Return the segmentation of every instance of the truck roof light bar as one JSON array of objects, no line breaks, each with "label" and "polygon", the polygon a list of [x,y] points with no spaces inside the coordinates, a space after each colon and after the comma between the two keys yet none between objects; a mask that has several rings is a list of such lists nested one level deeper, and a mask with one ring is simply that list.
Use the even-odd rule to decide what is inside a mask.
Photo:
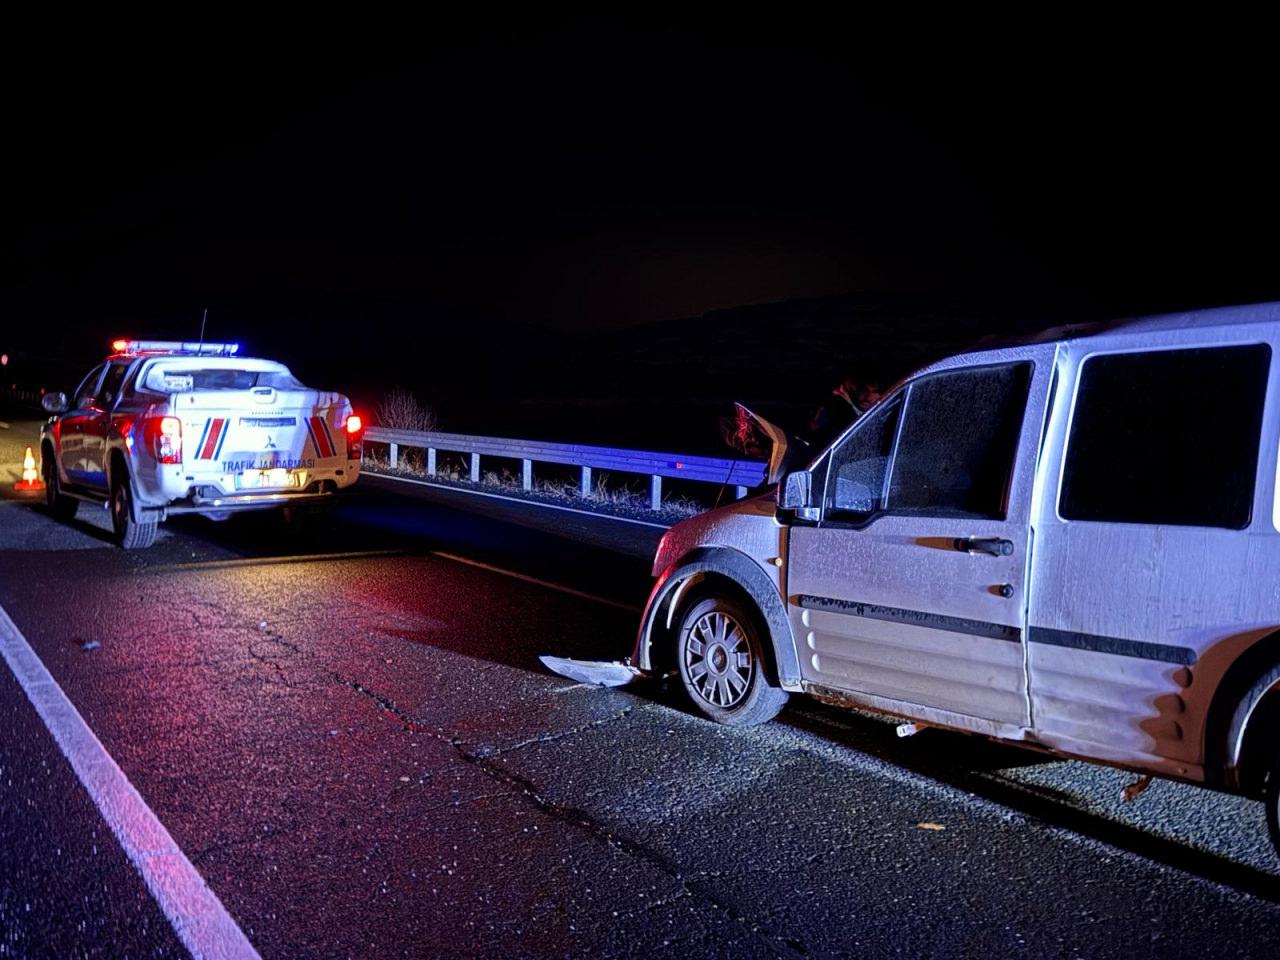
[{"label": "truck roof light bar", "polygon": [[113,351],[118,354],[163,354],[233,356],[238,354],[240,343],[156,341],[142,340],[117,339],[111,345]]}]

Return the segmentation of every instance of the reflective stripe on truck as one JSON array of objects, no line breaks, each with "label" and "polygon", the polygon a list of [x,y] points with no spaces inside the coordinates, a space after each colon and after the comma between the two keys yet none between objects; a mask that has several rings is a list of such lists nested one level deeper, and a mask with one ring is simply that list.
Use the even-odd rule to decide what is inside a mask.
[{"label": "reflective stripe on truck", "polygon": [[322,417],[312,416],[309,420],[309,431],[312,443],[319,459],[329,458],[335,456],[335,449],[327,423]]},{"label": "reflective stripe on truck", "polygon": [[207,421],[199,443],[197,447],[198,452],[196,459],[201,460],[207,460],[216,459],[226,435],[226,418],[212,418]]}]

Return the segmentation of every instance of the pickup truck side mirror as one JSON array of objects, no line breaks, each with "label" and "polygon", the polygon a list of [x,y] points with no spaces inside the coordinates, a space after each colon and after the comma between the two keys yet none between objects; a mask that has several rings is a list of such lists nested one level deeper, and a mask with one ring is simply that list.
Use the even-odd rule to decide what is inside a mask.
[{"label": "pickup truck side mirror", "polygon": [[41,399],[41,404],[44,410],[49,413],[54,414],[62,413],[68,409],[68,402],[65,394],[61,392],[45,393]]}]

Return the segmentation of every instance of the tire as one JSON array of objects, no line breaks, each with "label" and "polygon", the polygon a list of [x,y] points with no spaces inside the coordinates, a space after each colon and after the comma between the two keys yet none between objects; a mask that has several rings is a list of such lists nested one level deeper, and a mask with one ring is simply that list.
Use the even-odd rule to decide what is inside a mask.
[{"label": "tire", "polygon": [[1277,755],[1268,772],[1265,794],[1267,821],[1272,842],[1277,854],[1280,855],[1280,754]]},{"label": "tire", "polygon": [[776,716],[787,701],[788,693],[770,683],[757,618],[740,604],[726,598],[711,597],[694,604],[683,620],[677,643],[678,670],[685,689],[697,709],[709,718],[725,725],[750,726],[766,722]]},{"label": "tire", "polygon": [[47,451],[42,453],[41,464],[46,493],[46,506],[51,515],[59,520],[67,521],[75,517],[80,501],[66,495],[61,491],[56,461]]},{"label": "tire", "polygon": [[132,503],[133,497],[128,477],[125,475],[113,477],[111,490],[110,509],[116,543],[125,550],[144,549],[153,544],[157,536],[158,522],[154,520],[139,522],[132,517]]}]

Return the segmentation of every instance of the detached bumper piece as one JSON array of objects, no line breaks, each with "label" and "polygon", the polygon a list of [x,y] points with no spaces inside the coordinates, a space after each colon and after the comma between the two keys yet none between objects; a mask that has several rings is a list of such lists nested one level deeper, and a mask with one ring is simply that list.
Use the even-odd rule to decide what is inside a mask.
[{"label": "detached bumper piece", "polygon": [[581,683],[606,687],[616,687],[623,686],[646,676],[644,672],[625,661],[587,661],[547,656],[541,656],[540,660],[551,671]]}]

